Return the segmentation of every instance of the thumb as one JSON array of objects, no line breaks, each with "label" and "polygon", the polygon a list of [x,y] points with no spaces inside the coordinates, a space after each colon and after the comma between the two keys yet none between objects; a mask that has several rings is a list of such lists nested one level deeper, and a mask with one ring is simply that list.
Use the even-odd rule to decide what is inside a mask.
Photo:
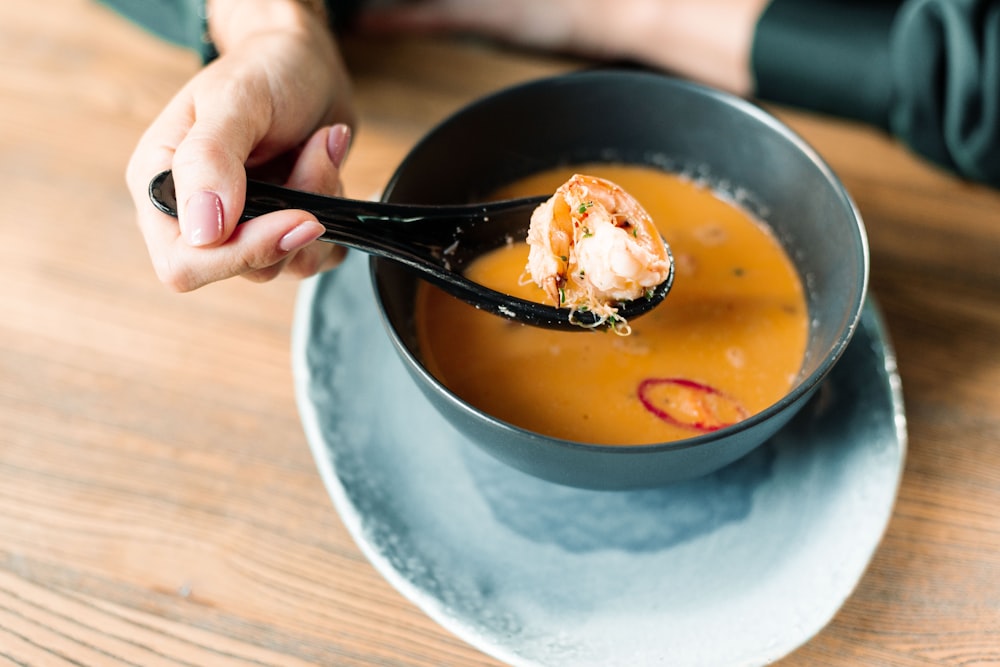
[{"label": "thumb", "polygon": [[248,114],[239,114],[228,105],[202,105],[208,108],[207,112],[196,109],[196,119],[189,132],[176,148],[172,164],[178,207],[178,220],[181,236],[188,245],[199,247],[217,245],[227,240],[235,228],[245,203],[246,183],[245,162],[258,139],[253,123],[247,123]]}]

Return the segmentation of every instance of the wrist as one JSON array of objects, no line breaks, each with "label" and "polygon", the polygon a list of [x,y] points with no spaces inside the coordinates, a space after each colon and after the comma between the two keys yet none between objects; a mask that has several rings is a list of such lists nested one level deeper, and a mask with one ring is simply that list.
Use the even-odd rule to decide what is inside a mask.
[{"label": "wrist", "polygon": [[[309,110],[299,118],[313,129],[319,125],[338,121],[353,123],[355,117],[351,100],[351,83],[334,34],[326,20],[324,0],[206,0],[209,32],[222,61],[238,68],[247,63],[257,63],[273,75],[266,84],[279,92],[274,99]],[[239,78],[253,75],[238,69],[235,76]]]}]

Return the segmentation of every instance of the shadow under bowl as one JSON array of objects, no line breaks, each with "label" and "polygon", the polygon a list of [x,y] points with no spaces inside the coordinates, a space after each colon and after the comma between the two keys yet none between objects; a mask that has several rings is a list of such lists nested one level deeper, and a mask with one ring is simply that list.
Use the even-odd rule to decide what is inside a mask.
[{"label": "shadow under bowl", "polygon": [[834,173],[806,143],[770,114],[743,99],[665,75],[633,70],[597,70],[558,76],[511,87],[473,103],[442,122],[416,145],[399,166],[383,195],[384,201],[426,204],[463,203],[477,200],[517,179],[548,168],[596,161],[648,165],[701,180],[769,224],[799,272],[806,289],[810,323],[805,357],[793,387],[777,403],[733,426],[688,439],[648,445],[610,446],[566,441],[528,431],[484,413],[447,389],[422,363],[414,324],[415,293],[420,280],[410,269],[386,259],[371,258],[370,270],[381,314],[394,345],[412,377],[435,408],[469,440],[499,460],[535,477],[574,487],[611,490],[654,487],[711,473],[752,451],[779,430],[806,403],[845,350],[857,326],[867,290],[869,260],[866,232],[858,211]]}]

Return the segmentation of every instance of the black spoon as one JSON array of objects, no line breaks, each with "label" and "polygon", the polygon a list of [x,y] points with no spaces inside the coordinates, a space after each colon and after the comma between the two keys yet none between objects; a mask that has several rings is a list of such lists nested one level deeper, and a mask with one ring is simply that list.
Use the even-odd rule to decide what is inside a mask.
[{"label": "black spoon", "polygon": [[[468,205],[415,205],[378,202],[332,197],[299,191],[263,182],[248,180],[245,206],[240,222],[268,213],[285,209],[305,210],[315,215],[327,230],[321,239],[401,262],[421,272],[424,277],[455,296],[481,309],[512,320],[540,327],[579,331],[598,321],[594,313],[569,310],[522,299],[488,288],[465,277],[462,272],[472,260],[507,243],[525,239],[532,211],[548,197],[543,196]],[[668,278],[642,298],[618,304],[618,315],[629,321],[647,312],[663,300],[670,289],[674,273],[672,264]],[[150,182],[149,195],[156,208],[169,215],[177,217],[177,204],[171,171],[164,171]]]}]

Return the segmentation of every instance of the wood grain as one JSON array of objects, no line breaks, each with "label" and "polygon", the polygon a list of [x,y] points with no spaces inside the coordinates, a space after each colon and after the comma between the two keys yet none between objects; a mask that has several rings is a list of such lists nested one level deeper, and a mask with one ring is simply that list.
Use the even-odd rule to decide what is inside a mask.
[{"label": "wood grain", "polygon": [[[194,56],[157,40],[89,0],[7,1],[0,4],[0,491],[0,665],[281,665],[483,666],[500,664],[445,632],[388,585],[365,560],[336,515],[316,472],[296,413],[289,360],[289,334],[297,284],[231,281],[179,296],[155,281],[123,181],[124,164],[142,131],[172,94],[199,66]],[[872,291],[885,313],[897,352],[909,420],[910,450],[896,511],[868,572],[831,624],[781,665],[1000,666],[1000,195],[942,173],[875,131],[841,121],[772,109],[826,158],[851,192],[868,225],[872,255]],[[347,43],[347,58],[355,75],[362,122],[345,174],[348,195],[363,197],[378,193],[407,149],[429,128],[461,105],[501,86],[582,65],[485,47],[418,41]]]}]

